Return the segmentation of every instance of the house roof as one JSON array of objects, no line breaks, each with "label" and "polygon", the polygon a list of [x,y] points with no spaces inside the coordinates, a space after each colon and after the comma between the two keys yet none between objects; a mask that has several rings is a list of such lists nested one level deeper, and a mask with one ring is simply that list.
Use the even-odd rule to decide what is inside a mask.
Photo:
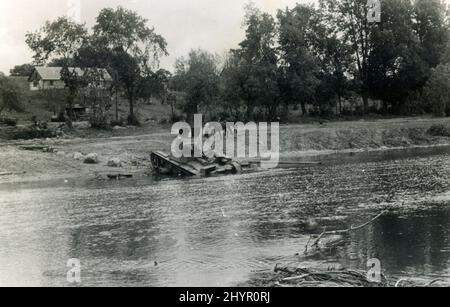
[{"label": "house roof", "polygon": [[[61,80],[61,75],[62,67],[35,67],[35,69],[33,73],[35,72],[44,80],[54,81]],[[82,69],[77,67],[69,67],[69,71],[76,72],[79,76],[83,76],[85,71],[85,70]],[[110,75],[106,69],[100,69],[101,72],[102,70],[103,75],[103,79],[106,81],[112,81],[112,79]]]}]

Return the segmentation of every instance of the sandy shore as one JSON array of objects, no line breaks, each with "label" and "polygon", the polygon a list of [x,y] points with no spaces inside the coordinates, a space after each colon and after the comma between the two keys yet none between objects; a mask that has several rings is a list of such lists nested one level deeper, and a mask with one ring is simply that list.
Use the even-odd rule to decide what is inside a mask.
[{"label": "sandy shore", "polygon": [[[170,128],[158,128],[145,128],[124,130],[120,132],[121,136],[114,136],[109,133],[82,133],[88,136],[40,140],[5,142],[0,143],[0,183],[29,182],[74,178],[84,178],[89,179],[101,177],[111,173],[132,173],[141,174],[150,171],[149,155],[151,151],[160,150],[169,152],[173,138],[170,134]],[[293,125],[282,125],[280,132],[280,147],[282,157],[302,156],[309,157],[325,154],[344,152],[355,152],[369,150],[385,150],[391,148],[401,148],[419,146],[435,146],[450,144],[450,137],[435,137],[427,135],[427,131],[432,125],[449,123],[449,119],[417,118],[346,122],[336,122],[323,124]],[[99,156],[99,164],[89,165],[73,158],[76,153],[88,154],[95,153]],[[24,145],[44,145],[53,148],[55,152],[27,151],[20,148]],[[123,164],[120,168],[107,167],[108,161],[113,158],[119,158]]]}]

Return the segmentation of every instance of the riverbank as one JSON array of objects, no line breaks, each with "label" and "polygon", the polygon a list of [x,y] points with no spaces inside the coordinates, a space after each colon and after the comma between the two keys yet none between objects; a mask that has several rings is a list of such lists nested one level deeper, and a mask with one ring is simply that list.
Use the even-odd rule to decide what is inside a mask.
[{"label": "riverbank", "polygon": [[[305,160],[322,159],[327,160],[320,166],[310,168],[282,169],[233,176],[186,180],[159,180],[150,178],[105,182],[95,179],[94,169],[116,170],[106,166],[106,156],[140,150],[136,157],[145,157],[148,147],[166,146],[155,141],[166,139],[167,133],[154,131],[151,135],[59,140],[53,146],[67,151],[67,162],[74,168],[59,174],[62,153],[20,151],[18,145],[10,145],[11,154],[27,155],[27,161],[12,157],[10,161],[21,160],[22,166],[37,164],[45,157],[52,166],[52,175],[37,172],[44,164],[35,166],[36,179],[28,174],[18,175],[19,181],[0,185],[0,243],[8,247],[0,257],[2,261],[0,284],[25,283],[29,286],[67,286],[65,266],[67,260],[76,257],[83,262],[83,286],[185,286],[204,287],[209,285],[227,287],[239,285],[284,286],[322,286],[325,278],[332,277],[330,287],[347,280],[347,273],[358,272],[356,283],[362,283],[368,259],[380,259],[383,272],[394,285],[402,278],[401,286],[407,285],[412,278],[419,285],[440,285],[449,281],[450,177],[450,147],[427,147],[423,149],[394,150],[372,149],[380,152],[326,156],[306,156]],[[364,225],[385,210],[390,211],[365,227],[347,234],[336,252],[315,255],[311,246],[323,231],[340,231]],[[100,161],[99,165],[86,165],[81,161],[72,159],[69,150],[97,151]],[[124,173],[130,168],[140,172],[141,168],[127,165],[117,170]],[[328,240],[334,243],[334,235],[321,238],[319,247]],[[25,179],[27,175],[33,183],[21,184]],[[303,257],[308,244],[308,258]],[[295,268],[286,273],[282,268]]]},{"label": "riverbank", "polygon": [[[150,171],[149,153],[156,150],[169,151],[173,138],[170,134],[170,126],[146,126],[138,128],[126,128],[107,131],[101,131],[89,129],[81,129],[61,138],[21,141],[2,141],[0,145],[0,182],[31,182],[52,179],[87,178],[101,178],[110,173],[125,173],[143,176]],[[299,125],[281,125],[280,130],[280,149],[282,158],[303,157],[310,159],[325,154],[358,152],[429,146],[440,146],[450,144],[450,136],[445,133],[450,126],[449,118],[403,118],[383,120],[323,123]],[[49,152],[37,151],[29,151],[21,149],[23,145],[34,145],[47,146],[53,150]],[[85,164],[79,156],[94,153],[100,158],[97,164]],[[110,167],[107,163],[114,159],[120,161],[120,167]]]}]

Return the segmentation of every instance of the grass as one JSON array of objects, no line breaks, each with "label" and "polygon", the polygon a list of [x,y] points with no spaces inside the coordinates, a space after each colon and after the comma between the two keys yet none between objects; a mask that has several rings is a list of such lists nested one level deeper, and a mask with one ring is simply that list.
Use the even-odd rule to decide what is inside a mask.
[{"label": "grass", "polygon": [[[47,92],[30,91],[27,78],[23,77],[10,77],[20,89],[21,93],[21,101],[26,111],[23,113],[12,112],[6,116],[18,119],[19,124],[30,124],[32,116],[41,121],[50,121],[51,117],[57,114],[56,109],[64,108],[65,104],[65,95],[64,91],[54,91],[53,93]],[[163,122],[169,122],[171,115],[170,105],[163,105],[158,101],[155,100],[150,103],[139,102],[135,107],[140,122],[153,124]],[[118,102],[119,119],[126,121],[128,115],[129,109],[128,101],[120,96]],[[108,112],[108,116],[111,120],[115,120],[115,98],[111,102],[111,107]]]},{"label": "grass", "polygon": [[450,125],[448,124],[434,124],[436,125],[432,125],[428,131],[428,134],[438,137],[450,137]]}]

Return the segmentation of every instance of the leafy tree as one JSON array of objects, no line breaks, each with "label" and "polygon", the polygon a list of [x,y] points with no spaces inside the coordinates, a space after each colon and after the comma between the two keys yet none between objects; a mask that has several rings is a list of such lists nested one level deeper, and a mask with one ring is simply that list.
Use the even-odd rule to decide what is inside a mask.
[{"label": "leafy tree", "polygon": [[414,3],[414,10],[412,18],[414,22],[413,26],[415,30],[422,48],[422,57],[428,64],[432,68],[436,67],[440,62],[442,56],[450,39],[449,25],[445,2],[440,0],[416,0]]},{"label": "leafy tree", "polygon": [[372,52],[369,58],[368,81],[371,97],[383,100],[386,112],[388,107],[392,107],[391,112],[397,112],[411,108],[407,105],[412,94],[419,90],[424,84],[428,71],[426,63],[420,58],[420,47],[413,28],[413,6],[409,0],[384,0],[382,7],[382,18],[381,22],[372,32],[371,38]]},{"label": "leafy tree", "polygon": [[14,68],[10,70],[10,75],[16,77],[29,77],[32,73],[34,69],[34,65],[30,64],[25,64],[21,65],[18,65],[14,66]]},{"label": "leafy tree", "polygon": [[143,101],[148,101],[152,98],[156,98],[160,99],[163,104],[167,101],[164,100],[167,98],[168,90],[168,84],[170,79],[172,75],[169,71],[162,69],[155,72],[151,71],[147,72],[143,78],[142,76],[140,87],[138,93],[138,98],[145,100]]},{"label": "leafy tree", "polygon": [[158,66],[160,57],[168,54],[166,49],[167,43],[163,37],[155,33],[155,29],[148,26],[148,20],[140,16],[135,12],[125,9],[121,6],[116,9],[103,9],[97,17],[93,35],[111,54],[111,66],[117,74],[117,79],[122,84],[125,95],[129,102],[129,116],[128,120],[130,124],[139,124],[134,110],[136,100],[138,97],[139,86],[145,73],[150,69]]},{"label": "leafy tree", "polygon": [[425,104],[430,107],[431,111],[440,116],[450,115],[450,64],[441,64],[431,71],[432,73],[424,89],[424,94]]},{"label": "leafy tree", "polygon": [[[52,58],[46,65],[49,67],[76,67],[78,66],[73,58]],[[78,54],[78,51],[77,52]]]},{"label": "leafy tree", "polygon": [[53,58],[62,58],[66,60],[73,58],[79,48],[87,37],[87,30],[84,24],[79,24],[65,17],[60,17],[53,22],[47,21],[42,28],[35,32],[30,32],[26,34],[26,43],[33,52],[34,64],[39,65],[43,65]]},{"label": "leafy tree", "polygon": [[371,39],[373,30],[378,26],[368,21],[368,11],[367,0],[321,0],[321,7],[329,20],[335,25],[337,33],[341,36],[341,39],[344,44],[349,46],[351,55],[353,60],[352,66],[350,70],[359,84],[359,91],[362,97],[363,103],[363,109],[365,113],[368,111],[370,90],[369,81],[370,72],[369,61],[371,55],[373,51],[373,47]]},{"label": "leafy tree", "polygon": [[237,76],[240,88],[239,92],[241,100],[245,102],[248,120],[252,119],[255,107],[260,106],[265,108],[267,117],[273,117],[279,104],[278,69],[278,60],[277,51],[275,47],[276,41],[276,24],[274,19],[271,15],[262,12],[251,4],[246,6],[246,14],[244,24],[246,28],[246,37],[240,44],[240,48],[234,51],[235,55],[240,59],[238,75]]},{"label": "leafy tree", "polygon": [[198,49],[200,50],[192,50],[189,54],[188,59],[181,58],[177,60],[176,64],[175,73],[172,84],[175,90],[184,92],[185,95],[183,108],[187,116],[189,122],[193,122],[193,116],[198,113],[200,107],[209,107],[217,99],[219,92],[219,72],[217,56],[206,51]]},{"label": "leafy tree", "polygon": [[90,82],[85,78],[84,74],[82,75],[74,68],[63,67],[61,70],[61,78],[65,85],[68,90],[67,101],[68,119],[67,117],[66,122],[69,128],[73,127],[72,123],[74,118],[73,109],[75,100],[79,93],[82,88],[86,87]]},{"label": "leafy tree", "polygon": [[412,2],[408,0],[384,0],[382,7],[382,22],[372,31],[371,42],[373,49],[369,59],[369,69],[368,82],[371,95],[375,98],[382,99],[386,107],[392,107],[390,113],[406,114],[423,112],[423,108],[417,103],[418,97],[431,74],[431,69],[444,59],[445,48],[448,43],[449,29],[445,22],[445,14],[439,1],[418,1]]},{"label": "leafy tree", "polygon": [[450,42],[449,42],[446,47],[444,51],[441,59],[441,63],[450,63]]},{"label": "leafy tree", "polygon": [[303,115],[307,115],[307,110],[306,105],[314,100],[317,87],[319,86],[320,80],[318,79],[320,70],[318,58],[312,52],[313,41],[312,33],[312,25],[316,20],[316,12],[312,6],[298,5],[291,10],[287,9],[283,11],[279,10],[277,15],[279,27],[279,47],[281,54],[281,58],[286,80],[285,87],[287,95],[288,95],[284,101],[288,103],[292,101],[300,101]]},{"label": "leafy tree", "polygon": [[91,35],[79,49],[74,59],[74,66],[92,70],[93,69],[103,68],[107,70],[112,78],[112,82],[109,85],[108,90],[110,96],[114,97],[115,103],[115,119],[117,123],[119,121],[118,98],[122,90],[123,85],[121,82],[117,69],[114,64],[117,57],[113,50],[107,48],[107,44],[102,40],[105,38],[101,38]]},{"label": "leafy tree", "polygon": [[24,108],[20,101],[20,91],[14,83],[1,73],[0,74],[0,115],[5,111],[10,111],[23,112]]},{"label": "leafy tree", "polygon": [[247,81],[247,76],[243,61],[236,53],[232,51],[227,54],[222,72],[220,77],[221,95],[222,100],[225,102],[223,108],[232,118],[238,120],[241,116],[241,109],[243,106],[243,99],[245,92],[245,85]]},{"label": "leafy tree", "polygon": [[104,86],[104,81],[105,77],[102,70],[93,68],[85,68],[84,75],[81,81],[86,83],[82,90],[82,94],[88,103],[91,110],[90,119],[91,127],[99,129],[106,129],[108,126],[108,122],[107,113],[111,107],[111,98],[109,89]]},{"label": "leafy tree", "polygon": [[53,60],[57,59],[63,68],[61,72],[61,76],[69,93],[67,96],[67,104],[68,110],[67,125],[72,128],[73,114],[73,104],[77,94],[81,88],[85,83],[77,73],[77,72],[69,68],[80,47],[84,43],[88,36],[87,30],[83,24],[79,24],[65,17],[61,17],[52,22],[47,21],[41,29],[33,33],[26,33],[26,42],[34,54],[33,58],[36,65],[45,65],[49,60]]}]

